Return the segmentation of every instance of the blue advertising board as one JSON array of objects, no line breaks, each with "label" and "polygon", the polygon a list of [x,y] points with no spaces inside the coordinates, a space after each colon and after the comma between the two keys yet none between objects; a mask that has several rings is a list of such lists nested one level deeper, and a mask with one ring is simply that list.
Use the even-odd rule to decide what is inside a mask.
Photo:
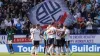
[{"label": "blue advertising board", "polygon": [[[70,47],[70,49],[74,52],[100,52],[100,44],[71,44]],[[14,50],[16,52],[31,52],[32,46],[32,44],[13,44]],[[45,45],[41,44],[38,49],[38,52],[44,52],[44,46]],[[8,45],[7,44],[7,49],[8,49]],[[66,49],[65,50],[66,52]],[[8,51],[9,51],[10,50],[8,50]]]}]

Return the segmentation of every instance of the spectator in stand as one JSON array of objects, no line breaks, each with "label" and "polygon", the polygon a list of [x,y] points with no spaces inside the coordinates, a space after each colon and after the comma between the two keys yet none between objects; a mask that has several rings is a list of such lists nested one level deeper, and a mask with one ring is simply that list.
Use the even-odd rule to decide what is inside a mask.
[{"label": "spectator in stand", "polygon": [[88,15],[87,17],[88,13],[85,8],[82,12],[81,10],[81,13],[82,17],[85,17],[85,20],[88,21]]},{"label": "spectator in stand", "polygon": [[86,31],[87,29],[86,33],[89,34],[93,34],[93,22],[91,18],[88,19],[90,20],[86,22]]},{"label": "spectator in stand", "polygon": [[91,14],[89,12],[87,15],[87,20],[88,22],[90,18],[92,21]]},{"label": "spectator in stand", "polygon": [[25,15],[26,17],[26,11],[25,7],[22,7],[21,13],[22,19]]},{"label": "spectator in stand", "polygon": [[96,17],[96,13],[94,8],[92,8],[90,14],[93,21],[93,23],[95,19],[93,18]]},{"label": "spectator in stand", "polygon": [[98,27],[97,30],[98,33],[100,33],[100,15],[98,15],[95,17],[95,21]]},{"label": "spectator in stand", "polygon": [[78,23],[76,23],[78,22],[74,23],[73,27],[74,25],[74,34],[78,34],[79,33],[78,30]]},{"label": "spectator in stand", "polygon": [[87,3],[86,6],[87,13],[88,12],[90,12],[92,7],[91,3]]},{"label": "spectator in stand", "polygon": [[8,19],[8,22],[7,27],[10,26],[11,27],[12,26],[11,19]]},{"label": "spectator in stand", "polygon": [[25,27],[26,23],[25,25],[26,20],[25,19],[27,18],[24,17],[22,18],[19,19],[19,20],[22,26],[22,33],[24,34],[28,31],[24,31],[27,29]]},{"label": "spectator in stand", "polygon": [[[86,31],[82,29],[85,29],[85,25],[83,28],[84,23],[83,25],[84,21],[86,22],[90,21],[89,18],[91,18],[92,22],[96,24],[92,24],[92,26],[96,29],[98,25],[98,30],[100,27],[100,19],[99,21],[100,13],[100,6],[99,2],[100,4],[99,0],[93,0],[86,2],[88,0],[66,0],[66,2],[67,6],[70,11],[73,16],[74,14],[74,16],[77,21],[77,18],[83,18],[84,16],[84,20],[79,22],[79,21],[74,24],[73,22],[74,25],[69,26],[70,30],[71,28],[71,32],[72,34],[74,29],[76,31],[73,33],[84,34],[84,31]],[[26,13],[30,8],[38,4],[44,0],[0,0],[0,25],[2,22],[3,21],[4,21],[6,26],[15,26],[15,28],[18,23],[18,21],[23,22],[19,24],[23,25],[21,27],[21,28],[25,28],[26,32],[25,30],[26,33],[24,34],[29,34],[27,33],[29,28],[26,27],[29,27],[30,24],[26,22],[25,25],[22,20],[18,20],[21,18],[22,19],[27,16]],[[86,23],[86,28],[88,28],[87,26],[89,25]],[[95,33],[97,32],[92,31]],[[28,20],[23,20],[26,21]],[[3,25],[0,26],[1,27]],[[99,31],[98,33],[100,33]],[[70,25],[70,22],[69,23]]]},{"label": "spectator in stand", "polygon": [[6,27],[11,26],[12,26],[11,20],[6,18],[4,21],[6,26]]},{"label": "spectator in stand", "polygon": [[6,25],[4,21],[3,20],[0,26],[1,30],[0,32],[2,33],[0,34],[6,34]]},{"label": "spectator in stand", "polygon": [[22,2],[27,2],[27,0],[22,0]]},{"label": "spectator in stand", "polygon": [[28,19],[25,24],[26,32],[26,37],[29,37],[30,31],[30,29],[31,23]]},{"label": "spectator in stand", "polygon": [[17,34],[22,34],[22,26],[19,20],[17,24],[16,23]]},{"label": "spectator in stand", "polygon": [[2,7],[3,3],[1,0],[0,1],[0,7]]},{"label": "spectator in stand", "polygon": [[15,6],[15,16],[19,16],[20,11],[18,6]]},{"label": "spectator in stand", "polygon": [[79,21],[77,21],[79,29],[78,27],[78,33],[81,34],[85,34],[85,22],[84,17],[81,17],[77,19]]},{"label": "spectator in stand", "polygon": [[1,23],[4,19],[2,17],[2,13],[0,13],[0,25]]},{"label": "spectator in stand", "polygon": [[14,12],[14,8],[13,4],[10,4],[9,9],[9,18],[11,18],[14,13],[13,10]]},{"label": "spectator in stand", "polygon": [[11,19],[14,21],[14,25],[16,25],[17,24],[19,20],[18,16],[15,16]]}]

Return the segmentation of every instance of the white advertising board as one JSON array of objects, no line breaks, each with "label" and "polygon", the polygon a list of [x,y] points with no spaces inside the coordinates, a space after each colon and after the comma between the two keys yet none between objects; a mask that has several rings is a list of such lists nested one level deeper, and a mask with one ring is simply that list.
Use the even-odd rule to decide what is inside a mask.
[{"label": "white advertising board", "polygon": [[[90,43],[88,44],[92,43],[90,44],[97,43],[99,44],[100,42],[100,35],[71,35],[70,38],[70,42],[73,44],[79,44],[84,43],[85,45],[85,43],[87,44]],[[23,43],[24,44],[31,43],[30,37],[28,40],[26,37],[26,35],[14,35],[14,41],[15,45],[17,43]],[[7,36],[5,35],[0,35],[0,44],[6,44],[7,42]]]}]

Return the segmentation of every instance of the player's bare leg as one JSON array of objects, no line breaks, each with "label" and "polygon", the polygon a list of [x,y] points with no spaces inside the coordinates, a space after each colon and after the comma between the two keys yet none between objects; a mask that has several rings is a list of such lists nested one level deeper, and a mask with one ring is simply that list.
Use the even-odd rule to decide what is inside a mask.
[{"label": "player's bare leg", "polygon": [[54,50],[56,51],[55,48],[55,46],[53,46],[52,51],[52,55],[55,55]]},{"label": "player's bare leg", "polygon": [[14,50],[12,44],[12,40],[7,41],[9,42],[8,46],[9,45],[10,54],[14,54]]},{"label": "player's bare leg", "polygon": [[67,41],[66,44],[67,55],[70,56],[72,55],[72,52],[69,47],[70,41]]},{"label": "player's bare leg", "polygon": [[61,48],[62,55],[66,55],[65,52],[65,47],[63,45]]},{"label": "player's bare leg", "polygon": [[46,46],[45,49],[45,56],[47,56],[48,46]]},{"label": "player's bare leg", "polygon": [[52,44],[51,44],[47,52],[48,55],[52,55],[52,49],[54,45]]},{"label": "player's bare leg", "polygon": [[57,47],[55,48],[56,52],[56,56],[60,56],[60,47]]},{"label": "player's bare leg", "polygon": [[35,48],[35,55],[38,55],[38,46],[40,45],[36,45]]},{"label": "player's bare leg", "polygon": [[35,56],[35,47],[33,47],[31,51],[31,56]]},{"label": "player's bare leg", "polygon": [[35,54],[32,54],[32,56],[35,56]]}]

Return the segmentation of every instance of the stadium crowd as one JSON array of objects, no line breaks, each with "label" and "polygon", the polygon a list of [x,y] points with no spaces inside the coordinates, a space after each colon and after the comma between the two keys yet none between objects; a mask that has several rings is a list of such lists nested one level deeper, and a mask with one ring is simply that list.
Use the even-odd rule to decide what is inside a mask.
[{"label": "stadium crowd", "polygon": [[[9,26],[13,28],[15,33],[18,34],[28,34],[30,30],[29,30],[32,24],[31,23],[28,18],[27,13],[28,9],[35,6],[36,5],[42,2],[43,1],[45,0],[0,0],[0,34],[6,34],[6,30],[8,26],[9,28]],[[71,32],[71,34],[100,34],[100,1],[98,0],[65,0],[66,4],[69,9],[71,14],[73,15],[76,20],[76,22],[69,26],[69,28]]]}]

